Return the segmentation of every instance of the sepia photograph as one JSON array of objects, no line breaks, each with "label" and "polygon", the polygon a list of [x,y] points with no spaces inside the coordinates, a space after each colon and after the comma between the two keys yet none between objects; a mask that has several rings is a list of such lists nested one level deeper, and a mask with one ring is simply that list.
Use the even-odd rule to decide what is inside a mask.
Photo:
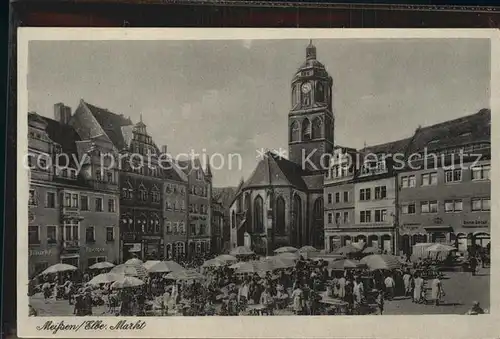
[{"label": "sepia photograph", "polygon": [[54,30],[31,30],[20,44],[19,101],[18,190],[18,232],[19,306],[26,320],[40,319],[29,333],[66,335],[70,332],[100,330],[100,335],[117,335],[109,330],[156,333],[153,323],[168,326],[181,317],[198,317],[204,324],[233,315],[257,325],[254,319],[330,319],[367,319],[376,325],[389,316],[427,315],[439,325],[441,315],[460,315],[460,322],[472,324],[469,316],[488,317],[495,305],[491,295],[492,257],[492,140],[492,32],[412,36],[403,30],[385,34],[345,34],[332,30],[186,30],[186,36],[175,34],[183,30],[157,30],[149,38],[145,31],[107,36],[98,30],[74,29],[59,37]]}]

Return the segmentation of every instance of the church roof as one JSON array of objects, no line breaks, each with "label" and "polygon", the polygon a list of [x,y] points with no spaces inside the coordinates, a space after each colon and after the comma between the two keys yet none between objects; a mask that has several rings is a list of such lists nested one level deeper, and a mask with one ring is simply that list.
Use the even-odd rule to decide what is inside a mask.
[{"label": "church roof", "polygon": [[310,174],[308,171],[304,170],[298,165],[288,160],[283,158],[272,152],[267,152],[265,157],[259,162],[254,171],[249,178],[243,185],[241,189],[256,187],[283,186],[292,186],[306,191],[308,187],[302,176]]},{"label": "church roof", "polygon": [[309,190],[314,190],[323,189],[324,179],[324,175],[322,174],[316,174],[318,175],[314,175],[304,176],[303,179],[307,186]]}]

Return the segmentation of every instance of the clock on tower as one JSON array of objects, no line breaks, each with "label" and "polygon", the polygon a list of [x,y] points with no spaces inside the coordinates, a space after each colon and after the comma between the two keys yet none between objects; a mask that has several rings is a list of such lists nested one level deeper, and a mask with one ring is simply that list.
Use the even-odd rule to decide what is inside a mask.
[{"label": "clock on tower", "polygon": [[[292,96],[291,109],[289,113],[289,156],[290,160],[313,172],[321,172],[327,168],[328,164],[321,164],[323,154],[333,152],[333,139],[334,117],[332,109],[332,87],[333,81],[323,64],[316,59],[316,47],[310,42],[306,49],[306,59],[296,72],[291,84]],[[309,159],[312,165],[304,159]]]}]

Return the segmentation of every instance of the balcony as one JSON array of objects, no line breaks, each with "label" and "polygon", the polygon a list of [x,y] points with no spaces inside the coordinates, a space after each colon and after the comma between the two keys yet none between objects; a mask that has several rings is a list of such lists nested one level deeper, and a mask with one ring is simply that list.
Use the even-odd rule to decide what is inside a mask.
[{"label": "balcony", "polygon": [[64,252],[69,253],[79,253],[80,249],[80,244],[79,240],[70,240],[68,241],[63,241],[63,248]]}]

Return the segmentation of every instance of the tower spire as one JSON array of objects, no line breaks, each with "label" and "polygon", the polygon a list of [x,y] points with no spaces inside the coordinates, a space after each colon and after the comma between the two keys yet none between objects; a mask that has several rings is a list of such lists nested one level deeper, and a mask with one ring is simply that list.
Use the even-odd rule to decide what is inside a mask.
[{"label": "tower spire", "polygon": [[307,45],[306,52],[306,59],[308,60],[312,59],[316,59],[316,47],[313,45],[312,40],[311,38],[308,47]]}]

